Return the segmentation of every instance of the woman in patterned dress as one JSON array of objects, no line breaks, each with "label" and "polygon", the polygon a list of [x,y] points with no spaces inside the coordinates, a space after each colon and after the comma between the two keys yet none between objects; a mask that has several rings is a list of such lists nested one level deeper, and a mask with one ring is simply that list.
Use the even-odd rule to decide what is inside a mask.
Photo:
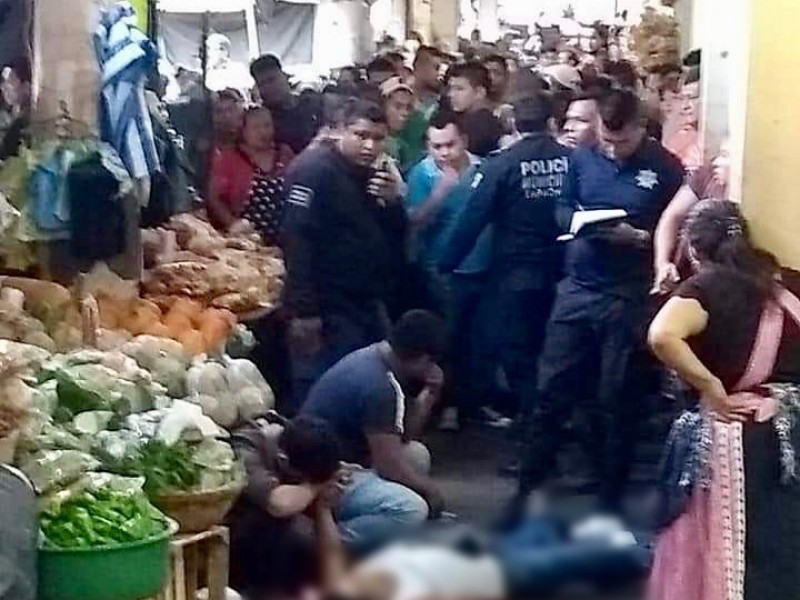
[{"label": "woman in patterned dress", "polygon": [[244,112],[241,140],[235,147],[219,150],[213,159],[209,196],[207,200],[207,208],[210,220],[218,229],[236,232],[252,228],[242,218],[252,203],[253,195],[263,188],[280,192],[280,182],[286,167],[293,158],[293,154],[287,145],[278,145],[275,141],[275,129],[270,111],[264,107],[253,107]]},{"label": "woman in patterned dress", "polygon": [[708,200],[698,203],[689,215],[684,232],[695,274],[680,286],[652,323],[649,342],[656,355],[698,393],[701,408],[699,413],[685,413],[676,423],[669,440],[662,498],[669,509],[668,524],[659,537],[650,585],[649,600],[759,600],[797,597],[800,583],[800,491],[797,486],[796,447],[800,439],[796,423],[800,412],[800,301],[790,288],[797,289],[791,273],[781,271],[774,257],[752,246],[747,225],[735,203]]}]

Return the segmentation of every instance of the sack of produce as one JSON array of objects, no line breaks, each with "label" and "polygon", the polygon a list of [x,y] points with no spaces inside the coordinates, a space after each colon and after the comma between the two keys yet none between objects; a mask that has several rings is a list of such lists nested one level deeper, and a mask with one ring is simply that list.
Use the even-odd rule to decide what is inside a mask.
[{"label": "sack of produce", "polygon": [[265,414],[275,406],[275,397],[271,388],[257,367],[252,361],[245,359],[232,359],[226,356],[223,360],[227,370],[227,377],[230,391],[236,396],[241,420],[247,420],[254,419]]},{"label": "sack of produce", "polygon": [[274,393],[254,363],[246,359],[233,359],[227,356],[222,356],[222,362],[208,361],[198,361],[187,372],[187,391],[190,395],[187,400],[200,406],[204,414],[214,420],[219,426],[229,429],[237,423],[253,419],[265,414],[275,406]]},{"label": "sack of produce", "polygon": [[100,465],[99,461],[87,453],[76,450],[43,450],[23,458],[19,465],[21,469],[31,481],[37,494],[44,494],[58,487],[62,487],[76,480],[86,472],[97,469]]}]

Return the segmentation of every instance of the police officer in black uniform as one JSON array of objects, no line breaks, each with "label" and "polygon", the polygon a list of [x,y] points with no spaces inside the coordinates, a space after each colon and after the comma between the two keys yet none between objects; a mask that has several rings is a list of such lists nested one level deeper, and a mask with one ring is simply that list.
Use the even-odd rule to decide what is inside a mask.
[{"label": "police officer in black uniform", "polygon": [[302,153],[293,163],[286,176],[285,209],[282,229],[287,275],[283,301],[290,318],[289,332],[294,408],[299,408],[311,386],[322,373],[349,352],[383,339],[388,332],[389,320],[384,300],[392,285],[398,257],[403,255],[407,224],[406,213],[400,196],[402,183],[391,169],[376,168],[376,162],[382,155],[387,129],[382,109],[366,100],[352,99],[343,107],[341,132],[336,141],[325,142]]},{"label": "police officer in black uniform", "polygon": [[520,477],[520,493],[515,502],[517,507],[552,474],[563,438],[564,426],[578,401],[592,400],[586,408],[600,483],[601,508],[616,513],[630,471],[641,393],[642,368],[647,366],[644,347],[648,293],[652,279],[652,236],[661,214],[682,183],[683,173],[680,161],[647,135],[641,102],[632,90],[613,90],[600,100],[597,146],[578,148],[572,155],[559,216],[563,230],[568,230],[575,210],[622,209],[628,214],[624,219],[588,227],[567,244],[566,277],[559,285],[538,372],[539,395],[527,439],[530,444]]},{"label": "police officer in black uniform", "polygon": [[549,99],[538,91],[514,103],[515,124],[523,139],[491,155],[476,175],[472,183],[473,190],[467,207],[456,226],[440,264],[440,271],[451,273],[470,251],[484,228],[490,224],[494,231],[493,255],[490,270],[500,321],[495,329],[501,332],[501,359],[513,393],[520,404],[520,413],[524,416],[536,400],[536,366],[554,296],[554,289],[562,270],[562,252],[556,240],[559,234],[555,213],[569,169],[568,150],[558,144],[547,131],[552,109]]}]

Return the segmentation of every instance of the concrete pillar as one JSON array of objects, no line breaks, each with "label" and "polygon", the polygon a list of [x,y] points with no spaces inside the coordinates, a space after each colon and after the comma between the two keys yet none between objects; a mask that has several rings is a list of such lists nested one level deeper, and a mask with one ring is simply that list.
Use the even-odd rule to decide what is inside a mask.
[{"label": "concrete pillar", "polygon": [[391,0],[391,28],[397,33],[392,33],[398,40],[402,41],[406,39],[408,31],[407,28],[407,19],[408,15],[407,0]]},{"label": "concrete pillar", "polygon": [[100,9],[111,4],[111,0],[60,0],[56,2],[36,2],[34,15],[35,115],[36,120],[51,119],[60,116],[60,103],[65,101],[73,118],[85,123],[91,128],[96,128],[99,81],[99,68],[92,46],[92,34],[97,23]]},{"label": "concrete pillar", "polygon": [[[409,29],[417,32],[422,36],[426,43],[430,44],[434,42],[433,35],[432,10],[432,0],[407,0],[408,4],[407,9],[408,21],[407,25]],[[441,0],[445,2],[449,2],[449,0]]]},{"label": "concrete pillar", "polygon": [[680,35],[680,51],[682,56],[694,48],[693,43],[694,8],[697,3],[693,0],[678,0],[675,9],[675,16],[679,25]]},{"label": "concrete pillar", "polygon": [[[747,54],[741,39],[746,38],[745,24],[741,16],[742,11],[749,0],[728,0],[726,27],[719,27],[718,4],[706,0],[699,0],[694,7],[692,19],[696,26],[699,39],[692,40],[692,48],[697,47],[702,49],[701,80],[701,95],[703,107],[700,125],[705,160],[710,160],[717,155],[722,140],[730,135],[732,129],[729,115],[731,87],[740,76],[739,72],[734,79],[731,69],[732,62],[746,61]],[[732,31],[738,31],[740,35],[732,35]]]},{"label": "concrete pillar", "polygon": [[497,41],[500,37],[499,24],[499,0],[479,0],[478,19],[478,28],[481,33],[482,41],[493,43]]},{"label": "concrete pillar", "polygon": [[[745,89],[732,89],[734,116],[739,116],[739,111],[744,105],[744,145],[741,177],[743,208],[751,223],[758,242],[765,248],[775,253],[785,265],[800,270],[800,239],[797,234],[800,217],[800,202],[797,197],[800,186],[800,164],[797,147],[797,133],[800,129],[800,72],[796,69],[800,62],[800,43],[796,25],[800,20],[800,3],[795,0],[747,0],[741,15],[749,25],[749,59],[743,75],[737,63],[731,70],[737,80],[744,79]],[[732,36],[732,45],[742,41]],[[730,11],[726,2],[726,14]]]},{"label": "concrete pillar", "polygon": [[452,51],[457,50],[458,44],[457,33],[460,21],[460,4],[459,0],[436,0],[431,3],[431,30],[433,43],[442,48]]},{"label": "concrete pillar", "polygon": [[401,42],[406,38],[406,4],[405,0],[377,0],[370,5],[370,21],[375,40],[381,38],[384,34],[388,34]]},{"label": "concrete pillar", "polygon": [[374,49],[368,6],[360,0],[322,0],[317,7],[317,15],[315,19],[313,56],[315,63],[322,72],[343,67],[368,60]]}]

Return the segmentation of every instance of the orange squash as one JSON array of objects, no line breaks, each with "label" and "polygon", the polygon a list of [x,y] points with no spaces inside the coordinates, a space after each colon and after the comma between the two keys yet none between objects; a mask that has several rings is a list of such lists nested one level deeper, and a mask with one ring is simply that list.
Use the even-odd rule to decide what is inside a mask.
[{"label": "orange squash", "polygon": [[134,335],[140,335],[154,323],[160,322],[160,313],[153,312],[151,308],[145,305],[134,305],[130,313],[119,321],[119,325]]},{"label": "orange squash", "polygon": [[164,338],[171,338],[171,332],[169,328],[165,325],[159,321],[154,321],[156,322],[151,323],[143,333],[147,335]]},{"label": "orange squash", "polygon": [[186,352],[193,356],[205,353],[206,351],[206,347],[202,332],[198,331],[198,330],[189,328],[180,335],[177,340],[182,343]]},{"label": "orange squash", "polygon": [[216,352],[221,351],[229,335],[231,328],[228,322],[221,316],[214,314],[210,314],[203,317],[200,329],[206,347],[209,352]]},{"label": "orange squash", "polygon": [[175,300],[170,308],[169,314],[178,313],[186,316],[191,321],[196,324],[200,317],[203,311],[203,307],[198,301],[180,297]]}]

